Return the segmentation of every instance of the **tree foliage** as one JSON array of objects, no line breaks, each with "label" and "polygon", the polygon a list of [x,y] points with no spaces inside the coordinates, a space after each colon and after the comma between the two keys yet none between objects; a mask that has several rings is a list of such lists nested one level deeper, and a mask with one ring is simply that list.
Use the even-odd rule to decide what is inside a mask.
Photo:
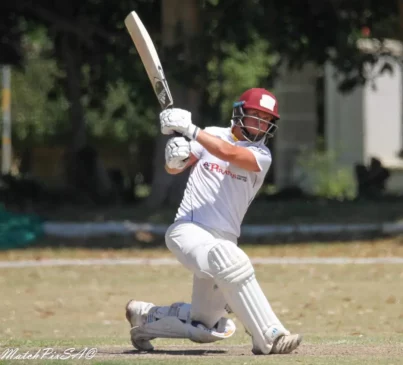
[{"label": "tree foliage", "polygon": [[12,97],[13,138],[14,144],[29,144],[54,142],[63,138],[63,136],[68,128],[68,120],[65,115],[68,109],[68,101],[62,94],[50,100],[49,96],[54,89],[56,81],[61,73],[54,59],[46,57],[46,53],[50,50],[52,46],[43,27],[37,27],[34,31],[28,32],[22,37],[21,46],[24,51],[25,59],[25,63],[24,68],[14,68],[12,75],[11,91]]},{"label": "tree foliage", "polygon": [[357,47],[357,40],[363,37],[374,37],[382,41],[386,38],[399,38],[398,0],[377,1],[367,0],[360,1],[338,0],[264,1],[244,1],[219,0],[205,2],[206,11],[213,16],[210,39],[213,44],[220,42],[231,42],[235,44],[243,51],[253,40],[253,35],[257,34],[270,45],[269,53],[279,55],[279,63],[285,63],[292,68],[298,68],[308,62],[313,62],[320,66],[330,60],[343,77],[340,86],[342,90],[349,90],[366,81],[365,63],[375,63],[380,55],[375,53],[362,53]]},{"label": "tree foliage", "polygon": [[240,50],[236,44],[232,43],[223,43],[221,46],[222,58],[215,57],[208,61],[207,67],[210,77],[210,81],[207,86],[207,90],[210,104],[218,104],[220,107],[220,114],[221,120],[227,121],[232,109],[232,102],[236,100],[242,91],[251,88],[261,84],[263,80],[267,80],[271,74],[271,71],[277,60],[276,56],[268,53],[269,46],[266,40],[260,38],[256,38],[253,43],[249,43],[245,50]]},{"label": "tree foliage", "polygon": [[[205,100],[210,109],[204,109],[216,119],[227,118],[232,101],[246,88],[259,84],[269,87],[279,64],[286,62],[292,67],[299,67],[310,60],[320,65],[329,60],[346,76],[342,87],[349,88],[365,81],[363,63],[376,60],[376,55],[359,53],[355,43],[362,35],[363,28],[370,30],[371,36],[381,38],[396,38],[398,34],[397,0],[375,1],[314,0],[288,1],[208,0],[200,1],[200,13],[203,31],[194,40],[192,50],[196,55],[191,63],[180,57],[180,41],[170,50],[161,50],[160,0],[124,0],[101,3],[96,0],[58,2],[39,0],[34,3],[20,0],[3,0],[2,5],[0,32],[0,49],[3,60],[18,65],[24,52],[21,34],[32,34],[30,40],[38,29],[46,29],[47,39],[52,44],[40,56],[43,67],[48,67],[54,83],[52,91],[48,86],[42,88],[44,98],[49,95],[55,100],[68,100],[70,109],[74,106],[69,85],[72,69],[78,79],[79,102],[82,107],[82,115],[72,114],[69,119],[82,118],[91,137],[99,138],[107,136],[112,140],[134,140],[143,134],[155,133],[157,106],[145,72],[123,24],[124,18],[131,9],[138,11],[157,45],[167,73],[181,82],[198,88],[205,93]],[[25,48],[26,71],[35,72],[32,56]],[[50,79],[43,73],[44,84]],[[61,119],[54,116],[55,124]],[[28,84],[31,76],[26,75]],[[20,135],[28,135],[26,131]]]}]

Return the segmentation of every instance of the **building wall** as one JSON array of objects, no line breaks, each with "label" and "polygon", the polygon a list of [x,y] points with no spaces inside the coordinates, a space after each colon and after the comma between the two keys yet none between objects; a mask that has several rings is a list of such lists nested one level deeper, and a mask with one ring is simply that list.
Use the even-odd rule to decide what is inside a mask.
[{"label": "building wall", "polygon": [[337,80],[333,76],[335,72],[334,68],[329,64],[325,66],[326,82],[326,102],[325,106],[326,114],[326,134],[327,150],[337,152],[337,161],[341,165],[353,168],[356,163],[368,164],[373,157],[379,159],[384,167],[388,168],[391,174],[386,187],[388,192],[403,193],[403,159],[397,157],[403,146],[403,87],[402,66],[388,58],[380,61],[370,72],[375,76],[387,60],[393,65],[393,73],[386,72],[377,76],[373,80],[362,87],[355,88],[353,92],[346,94],[340,93],[337,88]]},{"label": "building wall", "polygon": [[[325,137],[326,147],[329,152],[335,153],[337,162],[340,166],[348,168],[354,174],[355,164],[362,163],[367,164],[372,157],[379,158],[384,166],[390,169],[392,175],[387,186],[388,190],[392,192],[403,191],[403,159],[398,159],[398,154],[403,146],[403,85],[402,68],[395,63],[393,74],[385,73],[375,78],[374,83],[375,89],[370,82],[363,87],[356,87],[352,92],[346,93],[339,92],[338,85],[340,78],[330,64],[325,65]],[[297,160],[301,152],[305,150],[314,150],[317,140],[316,89],[316,77],[318,70],[314,65],[308,65],[301,70],[291,72],[284,70],[276,85],[274,90],[278,98],[281,118],[275,145],[275,182],[278,188],[295,185],[300,185]],[[375,67],[382,68],[384,60]]]},{"label": "building wall", "polygon": [[393,73],[385,72],[374,80],[373,85],[367,85],[364,89],[363,100],[365,104],[363,108],[365,114],[363,119],[365,127],[364,139],[365,143],[364,150],[366,159],[373,157],[379,157],[385,165],[392,164],[396,161],[398,154],[402,147],[402,86],[403,86],[401,65],[390,59],[385,59],[377,64],[374,71],[377,72],[381,69],[385,62],[391,62],[393,65]]},{"label": "building wall", "polygon": [[362,137],[364,133],[363,114],[363,92],[361,88],[357,88],[348,94],[343,94],[338,91],[338,85],[340,78],[336,76],[335,70],[330,64],[326,64],[325,69],[325,138],[327,150],[335,153],[340,164],[344,166],[352,166],[356,163],[363,163],[365,155],[364,150],[364,141]]}]

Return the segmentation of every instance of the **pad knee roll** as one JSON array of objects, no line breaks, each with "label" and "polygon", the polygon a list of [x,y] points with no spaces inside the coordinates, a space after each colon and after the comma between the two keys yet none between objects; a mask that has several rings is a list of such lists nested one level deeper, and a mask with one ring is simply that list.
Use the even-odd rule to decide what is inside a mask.
[{"label": "pad knee roll", "polygon": [[240,248],[235,245],[227,245],[220,243],[213,247],[208,254],[208,258],[214,279],[218,282],[224,282],[230,284],[238,284],[247,281],[249,278],[254,277],[254,269],[249,258]]}]

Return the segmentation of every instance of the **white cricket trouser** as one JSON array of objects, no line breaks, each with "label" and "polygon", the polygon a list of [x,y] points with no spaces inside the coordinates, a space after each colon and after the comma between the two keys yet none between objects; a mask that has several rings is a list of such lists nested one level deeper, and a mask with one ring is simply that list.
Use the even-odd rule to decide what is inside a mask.
[{"label": "white cricket trouser", "polygon": [[194,273],[191,309],[191,319],[195,321],[201,321],[207,328],[212,328],[220,318],[225,316],[227,313],[225,309],[227,302],[222,293],[218,288],[213,277],[208,260],[208,254],[209,250],[220,242],[225,242],[226,244],[237,245],[237,238],[230,234],[213,230],[193,222],[177,221],[169,227],[166,233],[166,244],[169,249],[184,266]]}]

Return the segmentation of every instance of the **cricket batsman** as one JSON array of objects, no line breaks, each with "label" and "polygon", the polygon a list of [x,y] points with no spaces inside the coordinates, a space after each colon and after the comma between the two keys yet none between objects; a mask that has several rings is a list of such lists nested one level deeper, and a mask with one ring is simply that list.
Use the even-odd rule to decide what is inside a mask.
[{"label": "cricket batsman", "polygon": [[237,240],[240,235],[240,226],[249,206],[260,188],[273,160],[265,142],[275,134],[279,117],[277,99],[273,94],[263,88],[253,88],[244,92],[234,104],[230,128],[208,127],[202,130],[192,123],[191,112],[176,108],[164,110],[160,115],[161,133],[168,135],[178,132],[185,137],[173,137],[167,143],[165,152],[166,170],[169,174],[179,174],[187,168],[191,169],[184,195],[173,224],[168,229],[165,236],[167,247],[186,268],[193,272],[193,289],[191,303],[175,303],[169,306],[157,306],[152,303],[130,300],[126,306],[126,317],[131,327],[131,340],[134,347],[142,351],[153,351],[151,341],[155,338],[185,338],[198,343],[209,343],[231,337],[235,331],[235,323],[225,316],[232,311],[241,322],[252,339],[252,353],[257,354],[288,354],[298,347],[303,337],[297,334],[290,334],[273,311],[255,276],[254,269],[248,256],[238,247]]}]

